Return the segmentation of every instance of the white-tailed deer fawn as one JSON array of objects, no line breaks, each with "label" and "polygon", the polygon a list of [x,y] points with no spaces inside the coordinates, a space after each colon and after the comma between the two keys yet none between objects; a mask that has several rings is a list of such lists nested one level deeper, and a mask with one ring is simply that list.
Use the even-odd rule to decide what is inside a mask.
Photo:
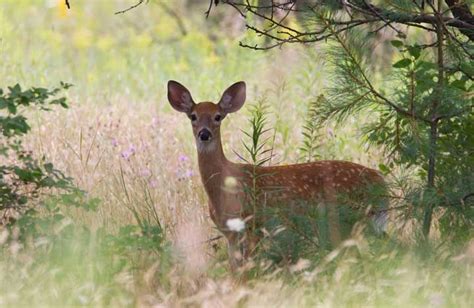
[{"label": "white-tailed deer fawn", "polygon": [[[352,199],[364,200],[364,194],[370,187],[377,186],[385,188],[384,180],[378,172],[358,164],[345,161],[320,161],[309,163],[280,166],[256,167],[246,164],[237,164],[229,161],[224,154],[221,141],[220,128],[222,120],[230,113],[238,111],[244,104],[246,97],[246,87],[244,82],[237,82],[225,90],[220,100],[217,104],[210,102],[195,103],[189,91],[182,85],[175,81],[168,81],[168,99],[171,105],[176,110],[184,113],[190,118],[197,147],[199,168],[203,184],[209,199],[209,207],[210,215],[215,224],[228,240],[231,265],[236,266],[236,248],[240,246],[238,233],[230,229],[229,221],[234,222],[238,219],[246,220],[250,216],[255,214],[244,205],[247,199],[244,187],[248,185],[255,185],[264,191],[269,187],[279,187],[273,191],[269,189],[264,199],[260,201],[260,206],[272,207],[277,205],[290,207],[296,202],[307,201],[308,206],[322,204],[327,210],[330,242],[337,244],[341,239],[339,228],[338,212],[332,209],[336,205],[338,195],[345,195]],[[375,214],[378,225],[385,224],[384,214]],[[255,243],[258,239],[249,240],[250,236],[247,241]],[[253,244],[247,243],[247,247]]]}]

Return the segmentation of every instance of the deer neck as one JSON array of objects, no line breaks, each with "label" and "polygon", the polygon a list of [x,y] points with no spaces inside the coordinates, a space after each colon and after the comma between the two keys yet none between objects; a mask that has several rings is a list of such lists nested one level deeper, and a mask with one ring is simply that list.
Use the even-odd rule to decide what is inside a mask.
[{"label": "deer neck", "polygon": [[213,220],[218,227],[225,227],[225,223],[227,215],[224,213],[227,213],[226,194],[223,189],[226,176],[230,175],[232,167],[232,163],[227,160],[224,154],[220,138],[215,138],[214,144],[207,144],[204,148],[198,143],[198,160],[201,179],[209,199],[209,209]]},{"label": "deer neck", "polygon": [[226,158],[224,154],[220,137],[217,138],[209,144],[203,145],[198,142],[197,147],[199,168],[202,180],[210,199],[221,187],[222,182],[227,173],[228,167],[230,163]]}]

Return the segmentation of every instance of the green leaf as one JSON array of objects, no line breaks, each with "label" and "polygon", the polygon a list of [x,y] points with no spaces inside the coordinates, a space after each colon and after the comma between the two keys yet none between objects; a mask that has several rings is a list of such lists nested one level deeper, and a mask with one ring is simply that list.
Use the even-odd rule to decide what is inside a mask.
[{"label": "green leaf", "polygon": [[16,85],[12,87],[8,87],[9,91],[10,89],[10,94],[13,96],[17,96],[20,92],[21,94],[21,88],[19,84],[16,84]]},{"label": "green leaf", "polygon": [[393,65],[394,68],[403,68],[409,66],[412,62],[412,60],[407,58],[403,58],[405,59],[400,60],[394,64]]},{"label": "green leaf", "polygon": [[460,64],[460,67],[462,70],[463,71],[470,75],[474,75],[474,65],[468,61],[469,62],[464,62]]},{"label": "green leaf", "polygon": [[403,42],[399,40],[393,40],[389,43],[391,43],[391,45],[397,48],[399,48],[403,46]]},{"label": "green leaf", "polygon": [[18,202],[20,205],[24,205],[25,204],[28,202],[28,198],[25,196],[20,196],[18,200]]},{"label": "green leaf", "polygon": [[436,64],[432,62],[422,61],[417,61],[417,66],[421,71],[425,71],[436,70]]},{"label": "green leaf", "polygon": [[380,171],[385,175],[389,174],[391,171],[391,169],[387,166],[384,164],[382,163],[378,165]]},{"label": "green leaf", "polygon": [[9,104],[7,105],[8,111],[11,114],[16,114],[17,112],[17,107],[13,104]]},{"label": "green leaf", "polygon": [[73,84],[70,84],[66,82],[60,81],[60,84],[62,88],[66,90],[73,86]]},{"label": "green leaf", "polygon": [[450,86],[460,89],[464,91],[466,91],[465,84],[466,84],[466,80],[454,80],[454,81],[450,83]]},{"label": "green leaf", "polygon": [[48,163],[44,164],[44,166],[45,170],[49,173],[52,173],[54,171],[53,164],[51,163]]},{"label": "green leaf", "polygon": [[1,97],[0,98],[0,109],[3,109],[7,107],[8,106],[8,102],[5,98]]},{"label": "green leaf", "polygon": [[34,182],[37,178],[41,177],[42,174],[36,170],[24,169],[20,169],[22,168],[15,167],[14,170],[15,174],[20,178],[20,180],[27,182]]},{"label": "green leaf", "polygon": [[410,55],[417,59],[420,57],[421,53],[421,47],[416,45],[414,46],[408,46],[407,48]]}]

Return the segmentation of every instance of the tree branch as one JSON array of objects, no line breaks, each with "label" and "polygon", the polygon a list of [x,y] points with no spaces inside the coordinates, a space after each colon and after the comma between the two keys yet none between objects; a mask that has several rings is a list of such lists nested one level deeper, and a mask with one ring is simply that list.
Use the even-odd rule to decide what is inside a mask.
[{"label": "tree branch", "polygon": [[[133,5],[126,9],[119,11],[115,12],[115,15],[119,14],[123,14],[131,10],[136,8],[145,2],[145,0],[139,0],[139,2]],[[148,3],[148,0],[147,1]]]},{"label": "tree branch", "polygon": [[[474,25],[474,17],[471,12],[469,6],[465,3],[463,3],[459,0],[445,0],[445,1],[454,17],[468,24],[473,25]],[[471,41],[474,40],[474,30],[470,29],[460,29],[460,32],[469,37]]]},{"label": "tree branch", "polygon": [[[399,36],[403,37],[405,35],[400,31],[391,25],[395,23],[413,26],[423,27],[421,24],[437,25],[438,17],[433,14],[424,13],[423,11],[419,14],[408,12],[395,12],[389,9],[373,5],[367,0],[345,0],[344,7],[358,12],[368,19],[375,19],[380,22],[393,29]],[[273,15],[268,16],[258,11],[262,9],[274,9],[288,12],[286,13],[305,11],[293,7],[297,0],[289,1],[282,3],[273,3],[270,5],[253,5],[246,1],[223,0],[222,2],[232,6],[237,9],[242,15],[241,7],[256,16],[265,20],[272,22],[273,25],[284,28],[295,33],[300,32],[301,36],[306,35],[311,35],[311,32],[302,32],[287,26],[276,20]],[[462,34],[466,36],[472,41],[474,41],[474,19],[466,3],[460,3],[461,0],[445,0],[454,17],[443,16],[442,20],[447,27],[458,29]],[[308,6],[309,9],[316,9],[324,4],[317,4],[312,7]]]}]

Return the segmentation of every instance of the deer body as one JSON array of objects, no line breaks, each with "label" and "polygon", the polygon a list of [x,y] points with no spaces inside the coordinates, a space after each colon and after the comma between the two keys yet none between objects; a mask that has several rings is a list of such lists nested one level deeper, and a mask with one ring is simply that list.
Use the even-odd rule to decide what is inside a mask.
[{"label": "deer body", "polygon": [[[234,84],[226,90],[218,104],[207,102],[195,104],[188,90],[180,84],[171,80],[168,84],[168,98],[172,106],[177,110],[186,113],[191,120],[197,147],[199,168],[202,181],[209,199],[209,210],[211,219],[228,240],[231,264],[235,265],[234,253],[239,245],[239,237],[237,233],[227,227],[227,220],[236,218],[245,219],[253,215],[246,207],[247,197],[245,191],[245,187],[255,187],[265,192],[258,201],[259,206],[291,206],[296,202],[308,201],[307,205],[323,204],[328,207],[328,216],[330,228],[331,243],[337,244],[341,239],[338,230],[337,213],[331,209],[331,205],[336,203],[338,194],[346,194],[358,199],[364,198],[363,192],[371,186],[376,185],[384,187],[384,181],[380,174],[376,171],[358,164],[345,161],[319,161],[310,163],[280,166],[258,167],[246,164],[236,164],[226,159],[223,150],[220,135],[220,122],[229,113],[239,110],[245,101],[245,83],[241,82]],[[249,246],[255,245],[256,238]],[[303,210],[298,206],[299,211]]]}]

